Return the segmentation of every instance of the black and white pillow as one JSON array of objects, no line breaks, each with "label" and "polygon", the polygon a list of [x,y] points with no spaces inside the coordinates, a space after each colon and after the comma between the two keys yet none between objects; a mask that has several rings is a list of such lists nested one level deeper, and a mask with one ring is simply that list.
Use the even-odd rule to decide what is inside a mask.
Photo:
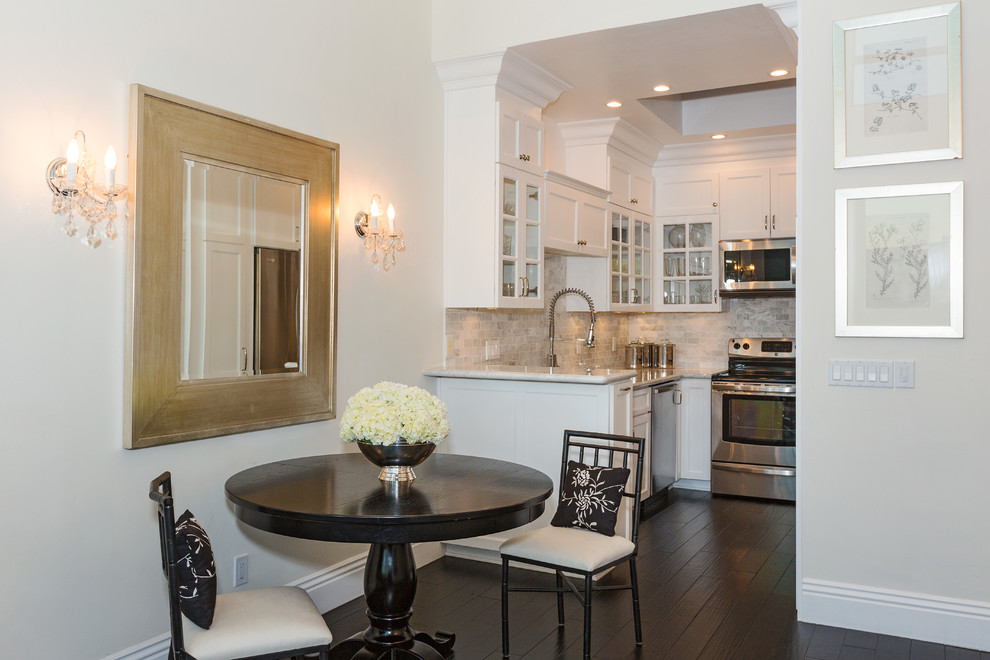
[{"label": "black and white pillow", "polygon": [[628,468],[595,467],[582,464],[575,461],[568,461],[564,481],[561,485],[557,510],[551,522],[551,526],[582,528],[608,536],[614,536],[614,530],[617,519],[617,513],[630,472]]},{"label": "black and white pillow", "polygon": [[217,583],[213,552],[208,535],[188,509],[176,520],[175,541],[180,603],[180,610],[190,621],[207,630],[213,622],[217,591]]}]

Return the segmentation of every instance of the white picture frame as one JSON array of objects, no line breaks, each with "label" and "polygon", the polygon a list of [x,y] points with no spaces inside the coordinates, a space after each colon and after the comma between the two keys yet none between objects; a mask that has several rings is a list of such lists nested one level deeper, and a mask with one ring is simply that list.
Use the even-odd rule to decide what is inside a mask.
[{"label": "white picture frame", "polygon": [[963,183],[958,181],[922,184],[842,189],[836,190],[836,335],[842,337],[963,337]]},{"label": "white picture frame", "polygon": [[834,168],[840,168],[962,158],[961,59],[960,2],[838,21],[833,24]]}]

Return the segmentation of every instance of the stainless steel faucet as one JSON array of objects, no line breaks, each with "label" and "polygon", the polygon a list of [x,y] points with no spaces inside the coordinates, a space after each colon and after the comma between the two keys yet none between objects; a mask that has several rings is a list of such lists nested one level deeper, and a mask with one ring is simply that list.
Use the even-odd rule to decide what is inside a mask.
[{"label": "stainless steel faucet", "polygon": [[[547,366],[552,367],[557,367],[558,365],[554,349],[554,341],[584,341],[584,345],[589,348],[594,348],[594,327],[596,318],[593,300],[590,295],[582,290],[575,288],[567,288],[557,292],[552,298],[549,307],[549,353],[547,359]],[[591,315],[587,339],[577,339],[555,338],[555,306],[559,298],[566,294],[576,294],[581,296],[587,301]]]}]

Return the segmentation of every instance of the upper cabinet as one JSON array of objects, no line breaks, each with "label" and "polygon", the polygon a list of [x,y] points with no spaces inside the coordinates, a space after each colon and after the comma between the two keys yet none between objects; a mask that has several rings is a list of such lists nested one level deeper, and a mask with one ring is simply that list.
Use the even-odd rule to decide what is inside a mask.
[{"label": "upper cabinet", "polygon": [[618,118],[563,123],[559,125],[565,153],[565,173],[569,176],[608,190],[611,203],[634,212],[652,215],[654,208],[654,188],[652,168],[661,145],[644,133]]},{"label": "upper cabinet", "polygon": [[774,237],[794,237],[796,229],[796,167],[785,167],[745,169],[720,172],[719,183],[721,227],[721,239],[726,240],[752,239]]},{"label": "upper cabinet", "polygon": [[548,171],[545,175],[546,183],[545,197],[544,246],[548,251],[569,255],[605,257],[609,254],[608,241],[608,228],[607,191],[584,183],[557,173]]},{"label": "upper cabinet", "polygon": [[543,148],[543,124],[541,120],[528,114],[524,108],[507,100],[497,101],[498,113],[498,161],[540,175],[544,170]]},{"label": "upper cabinet", "polygon": [[444,303],[445,307],[543,308],[544,178],[542,109],[570,86],[509,50],[478,57],[458,58],[435,63],[444,89]]},{"label": "upper cabinet", "polygon": [[676,174],[665,174],[658,177],[656,184],[657,193],[656,206],[656,216],[677,216],[719,213],[719,179],[717,171],[691,175]]}]

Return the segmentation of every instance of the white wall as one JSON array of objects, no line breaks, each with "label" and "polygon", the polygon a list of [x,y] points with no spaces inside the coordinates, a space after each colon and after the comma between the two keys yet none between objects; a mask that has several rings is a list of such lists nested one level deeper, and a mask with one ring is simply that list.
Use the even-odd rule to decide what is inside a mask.
[{"label": "white wall", "polygon": [[[984,184],[990,164],[990,134],[984,126],[983,109],[990,100],[983,63],[990,55],[990,46],[983,34],[990,23],[990,3],[962,2],[962,28],[964,160],[834,170],[832,166],[832,21],[934,3],[893,0],[802,1],[800,19],[799,161],[802,197],[799,242],[798,332],[801,339],[799,432],[801,488],[799,495],[803,580],[802,619],[990,649],[990,573],[986,570],[990,537],[986,509],[990,493],[990,446],[984,420],[986,384],[983,366],[990,354],[990,306],[985,304],[982,252],[990,240],[990,189]],[[965,339],[835,338],[834,333],[834,192],[837,188],[965,180]],[[826,359],[916,360],[915,389],[869,390],[826,386]]]},{"label": "white wall", "polygon": [[[58,231],[63,219],[51,215],[44,173],[48,162],[62,153],[75,130],[83,129],[97,158],[112,141],[122,162],[127,149],[129,83],[141,83],[341,144],[339,226],[338,409],[360,387],[385,379],[427,386],[420,370],[441,361],[442,93],[431,61],[429,3],[398,0],[298,0],[288,3],[237,0],[133,2],[49,0],[6,4],[0,33],[0,145],[0,239],[6,251],[0,262],[0,346],[5,347],[0,387],[0,498],[3,502],[4,540],[0,554],[1,655],[7,658],[99,658],[167,631],[166,605],[152,504],[147,497],[148,482],[166,468],[172,471],[178,506],[192,508],[210,532],[220,565],[221,590],[230,590],[233,556],[250,553],[250,587],[288,583],[361,551],[359,547],[282,539],[238,524],[223,497],[224,479],[243,468],[281,458],[341,451],[335,420],[137,451],[122,450],[123,352],[125,271],[124,238],[94,251]],[[351,227],[354,215],[376,191],[395,204],[408,246],[391,272],[375,272]]]}]

